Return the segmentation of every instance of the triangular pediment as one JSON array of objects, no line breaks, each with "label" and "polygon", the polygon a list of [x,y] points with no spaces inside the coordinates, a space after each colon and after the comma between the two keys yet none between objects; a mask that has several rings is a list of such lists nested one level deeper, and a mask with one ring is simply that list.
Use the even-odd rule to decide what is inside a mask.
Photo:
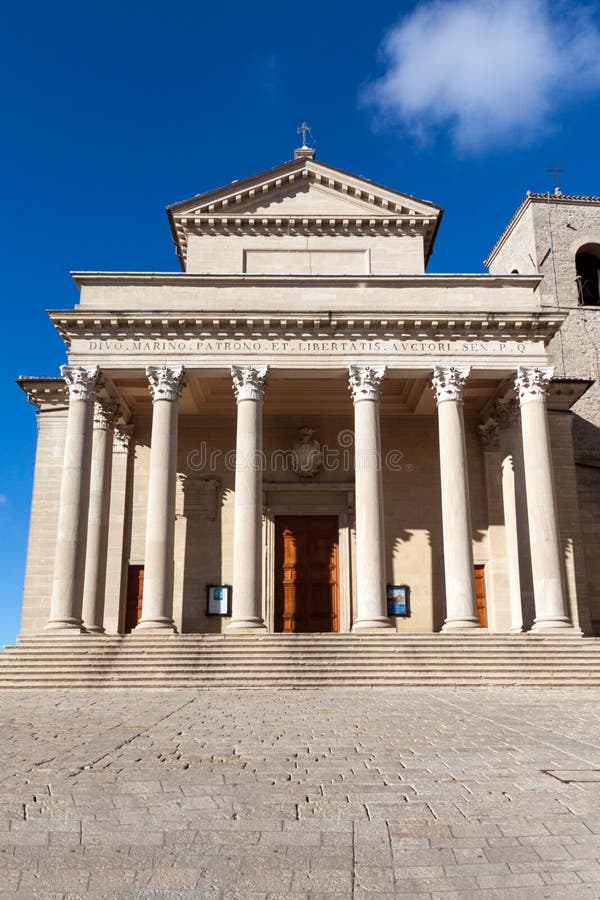
[{"label": "triangular pediment", "polygon": [[283,222],[330,223],[369,225],[395,229],[406,226],[423,233],[428,256],[442,213],[441,208],[427,201],[421,200],[308,158],[298,158],[279,166],[170,206],[168,212],[181,259],[185,257],[188,230],[206,227],[251,227],[276,225],[280,227]]},{"label": "triangular pediment", "polygon": [[291,161],[280,166],[173,205],[168,208],[171,216],[175,217],[215,213],[222,214],[224,210],[248,213],[268,210],[272,205],[298,204],[298,211],[311,215],[310,204],[313,200],[321,209],[316,209],[315,213],[322,211],[323,206],[337,197],[342,205],[340,211],[355,215],[365,214],[435,216],[441,213],[441,208],[431,203],[376,184],[364,178],[350,174],[310,159],[300,159]]}]

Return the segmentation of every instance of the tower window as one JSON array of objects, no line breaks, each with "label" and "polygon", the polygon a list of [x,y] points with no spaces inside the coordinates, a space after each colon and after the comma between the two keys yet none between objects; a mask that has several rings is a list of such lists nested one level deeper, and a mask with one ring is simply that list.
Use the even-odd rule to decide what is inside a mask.
[{"label": "tower window", "polygon": [[577,280],[579,295],[580,304],[595,306],[600,305],[600,244],[591,243],[583,245],[577,252],[576,257]]}]

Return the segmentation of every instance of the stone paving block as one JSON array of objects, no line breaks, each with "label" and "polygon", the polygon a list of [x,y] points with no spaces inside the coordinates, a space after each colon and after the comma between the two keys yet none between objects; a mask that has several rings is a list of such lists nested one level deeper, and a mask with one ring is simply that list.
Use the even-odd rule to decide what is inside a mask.
[{"label": "stone paving block", "polygon": [[[52,876],[89,870],[88,896],[101,895],[102,877],[123,896],[242,898],[338,898],[378,896],[512,898],[600,896],[600,824],[596,786],[566,785],[544,773],[549,769],[573,771],[592,767],[584,754],[600,742],[596,712],[600,690],[545,692],[542,706],[535,691],[506,689],[438,691],[416,688],[399,697],[397,691],[296,691],[283,719],[272,691],[224,692],[102,692],[92,697],[71,692],[0,692],[1,711],[17,724],[10,734],[10,767],[0,773],[0,870],[20,894],[12,872]],[[565,707],[577,710],[577,717],[564,717]]]},{"label": "stone paving block", "polygon": [[380,866],[374,866],[356,865],[354,869],[354,891],[384,892],[393,891],[394,887],[394,872],[392,868],[387,868]]}]

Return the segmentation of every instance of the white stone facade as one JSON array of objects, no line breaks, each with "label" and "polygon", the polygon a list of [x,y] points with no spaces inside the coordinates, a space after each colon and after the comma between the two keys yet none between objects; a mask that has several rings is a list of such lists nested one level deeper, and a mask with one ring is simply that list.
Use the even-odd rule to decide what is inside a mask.
[{"label": "white stone facade", "polygon": [[[568,313],[547,302],[538,271],[498,274],[507,264],[504,248],[496,255],[490,276],[428,276],[425,269],[441,217],[441,209],[323,165],[307,154],[268,171],[169,208],[169,214],[183,269],[181,273],[79,273],[80,301],[76,308],[49,313],[70,350],[66,378],[21,379],[21,385],[38,407],[39,437],[21,634],[78,632],[121,633],[131,630],[131,582],[143,570],[143,594],[134,632],[270,632],[277,629],[277,598],[281,590],[280,525],[286,517],[336,517],[335,575],[338,630],[426,632],[486,628],[492,632],[564,630],[591,632],[593,617],[568,411],[589,385],[572,379],[551,380],[552,347]],[[231,615],[208,616],[205,596],[209,585],[232,586]],[[409,586],[409,616],[389,615],[385,585]],[[297,457],[301,432],[309,438],[319,463],[302,472]],[[525,215],[517,227],[520,265],[526,257],[521,247],[536,225]]]}]

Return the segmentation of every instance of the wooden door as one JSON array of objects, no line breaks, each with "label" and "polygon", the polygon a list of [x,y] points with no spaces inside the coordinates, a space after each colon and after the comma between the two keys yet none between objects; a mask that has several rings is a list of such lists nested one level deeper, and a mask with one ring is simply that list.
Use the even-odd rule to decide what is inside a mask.
[{"label": "wooden door", "polygon": [[486,599],[485,581],[484,572],[484,565],[475,565],[474,569],[475,577],[475,587],[477,607],[477,614],[481,625],[484,627],[488,626]]},{"label": "wooden door", "polygon": [[276,550],[275,555],[276,576],[275,595],[275,630],[285,632],[337,632],[339,628],[338,571],[338,520],[336,516],[287,516],[276,518],[275,529]]},{"label": "wooden door", "polygon": [[128,571],[128,578],[126,608],[125,625],[125,633],[130,633],[136,626],[140,620],[142,615],[142,607],[144,576],[144,565],[130,565]]}]

